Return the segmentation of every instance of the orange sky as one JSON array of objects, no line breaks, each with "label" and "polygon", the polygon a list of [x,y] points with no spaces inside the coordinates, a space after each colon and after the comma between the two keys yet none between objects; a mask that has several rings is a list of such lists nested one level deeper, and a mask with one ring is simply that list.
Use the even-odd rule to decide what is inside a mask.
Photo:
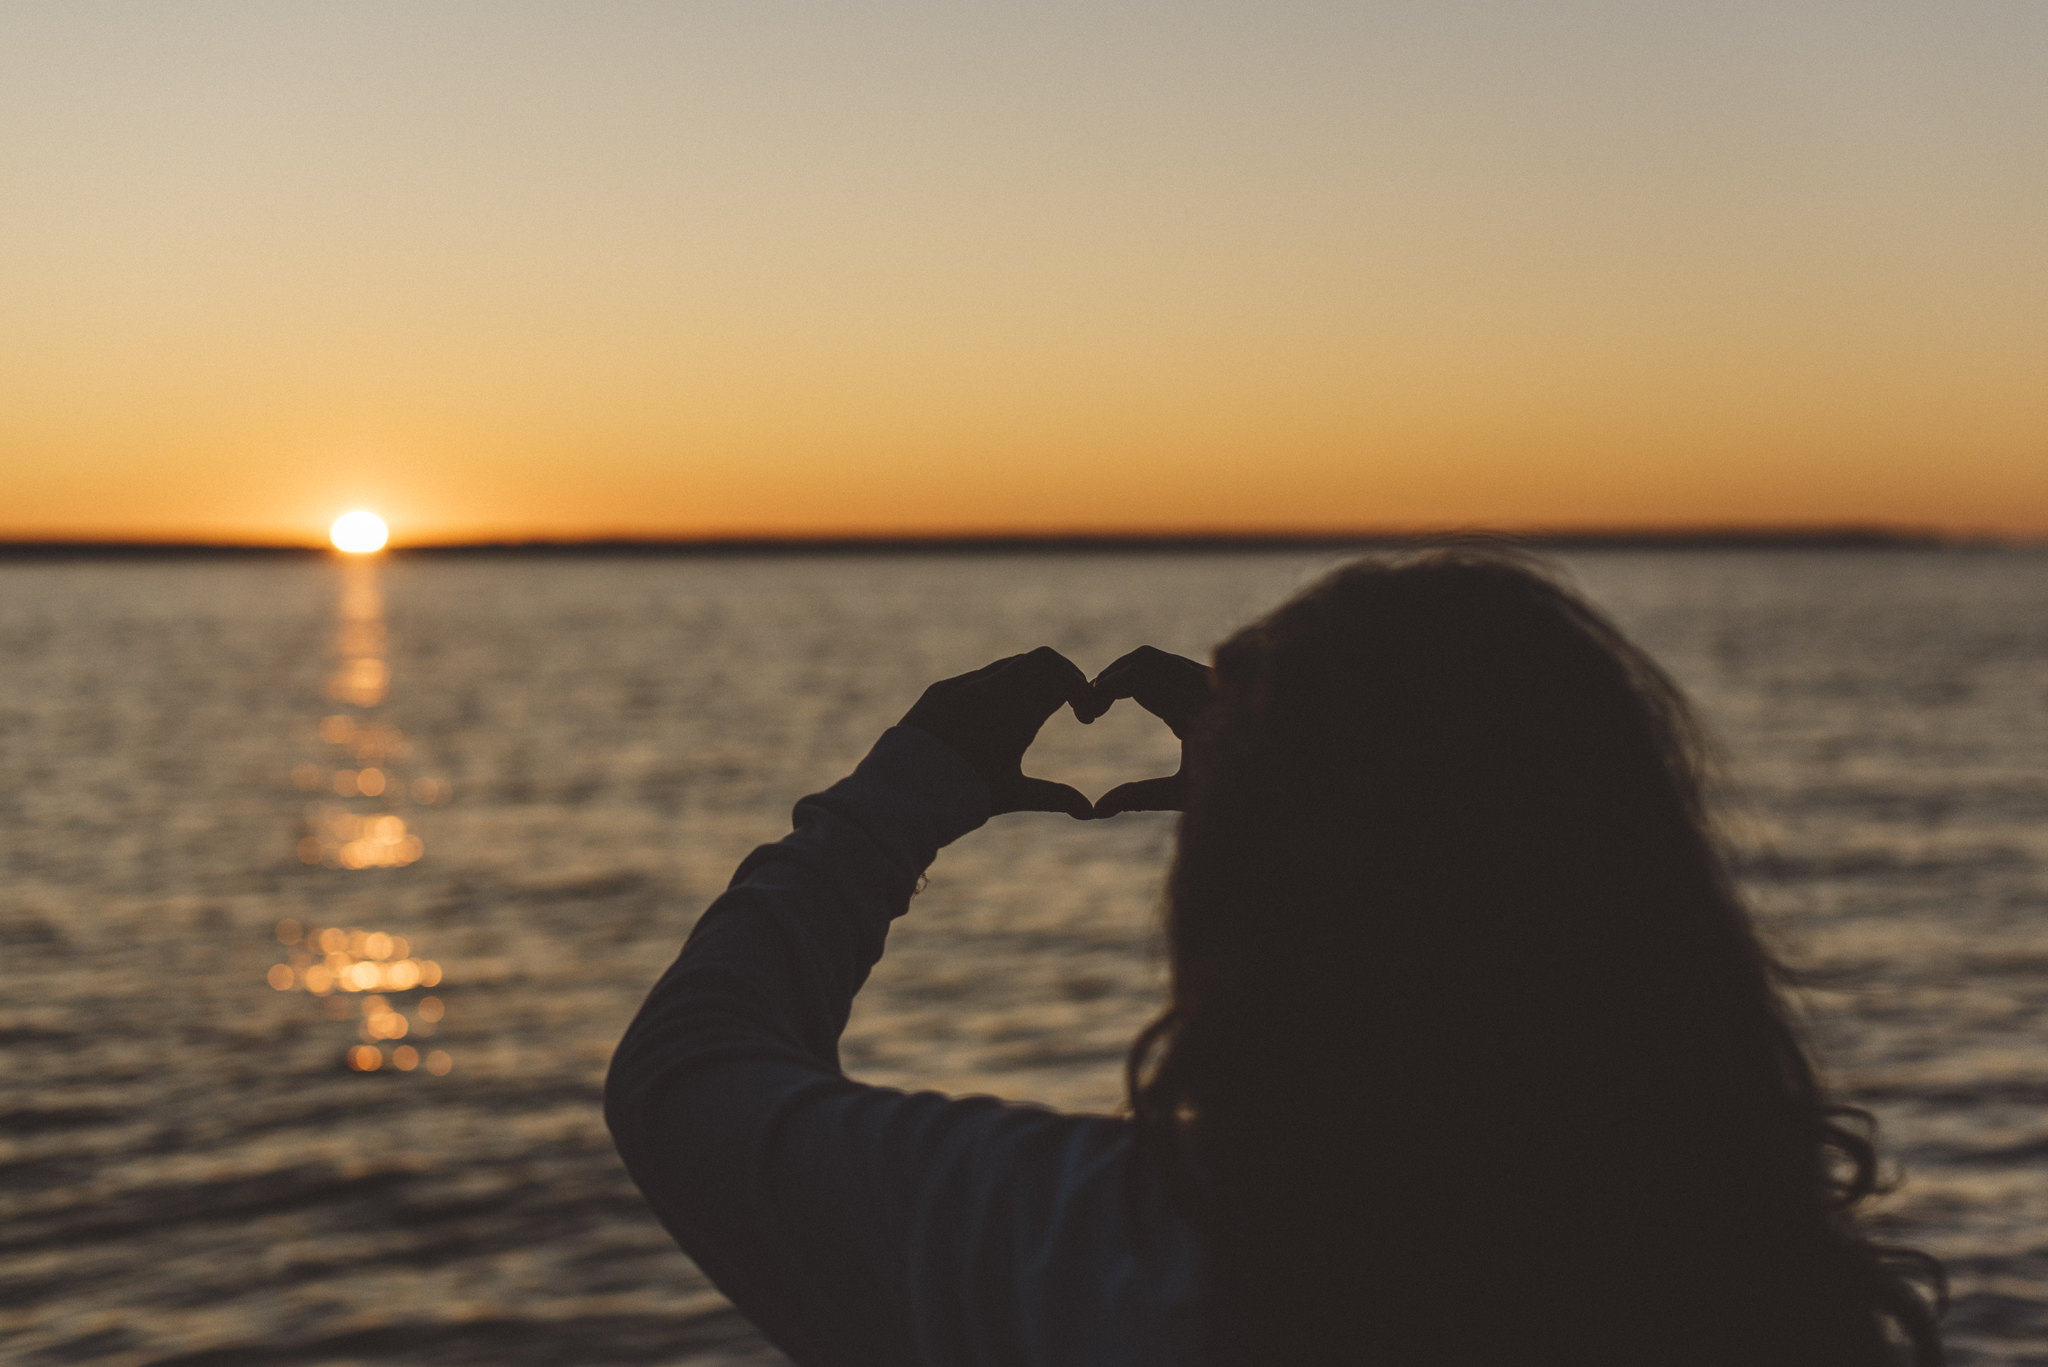
[{"label": "orange sky", "polygon": [[1013,10],[921,5],[73,4],[0,9],[0,535],[314,539],[348,506],[382,511],[396,538],[1096,529],[1887,523],[2048,536],[2048,9],[2036,1],[1703,6],[1445,0],[1432,6],[1057,4]]}]

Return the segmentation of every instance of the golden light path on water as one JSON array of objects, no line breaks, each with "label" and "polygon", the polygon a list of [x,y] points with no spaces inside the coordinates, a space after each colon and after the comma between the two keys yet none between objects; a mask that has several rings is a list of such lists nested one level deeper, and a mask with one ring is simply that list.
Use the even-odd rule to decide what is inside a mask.
[{"label": "golden light path on water", "polygon": [[[383,594],[376,561],[366,556],[385,545],[386,529],[374,514],[356,511],[335,521],[332,537],[337,549],[365,555],[343,564],[334,662],[324,693],[337,710],[323,717],[314,729],[321,748],[320,759],[299,762],[290,773],[295,789],[321,797],[304,805],[294,853],[302,865],[344,873],[407,867],[422,858],[426,846],[397,805],[429,806],[446,800],[453,790],[446,780],[402,772],[414,749],[399,727],[377,714],[387,701],[391,676]],[[320,1001],[323,1012],[334,1021],[356,1020],[357,1041],[341,1057],[357,1073],[392,1070],[446,1076],[454,1064],[448,1051],[416,1043],[433,1035],[446,1010],[442,997],[427,994],[443,981],[440,963],[420,956],[406,935],[352,926],[307,927],[290,916],[278,921],[274,932],[285,957],[265,974],[269,986],[280,992],[301,991]]]},{"label": "golden light path on water", "polygon": [[[300,990],[322,1000],[327,1016],[338,1021],[357,1018],[359,1042],[344,1054],[348,1067],[359,1072],[377,1071],[387,1063],[399,1071],[411,1071],[423,1064],[429,1073],[445,1076],[452,1068],[452,1058],[444,1049],[430,1049],[423,1056],[415,1044],[395,1042],[430,1038],[445,1015],[445,1002],[437,995],[417,995],[439,986],[444,975],[437,961],[415,957],[407,937],[355,927],[316,927],[309,931],[287,917],[276,926],[276,937],[288,957],[267,972],[268,985],[281,992]],[[383,1046],[394,1045],[387,1059]]]}]

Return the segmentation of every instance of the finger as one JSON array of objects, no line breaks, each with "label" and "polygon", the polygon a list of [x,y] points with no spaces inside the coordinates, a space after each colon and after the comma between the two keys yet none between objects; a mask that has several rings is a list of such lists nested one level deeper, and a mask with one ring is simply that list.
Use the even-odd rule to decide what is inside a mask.
[{"label": "finger", "polygon": [[1084,795],[1070,786],[1052,781],[1022,776],[1016,787],[1004,795],[1006,800],[999,804],[1001,811],[1034,811],[1063,812],[1077,819],[1087,820],[1095,816],[1095,805]]},{"label": "finger", "polygon": [[1211,674],[1209,667],[1197,661],[1149,646],[1142,646],[1113,662],[1100,673],[1092,683],[1098,694],[1110,697],[1132,697],[1148,707],[1147,696],[1197,695],[1207,689]]},{"label": "finger", "polygon": [[1148,646],[1142,646],[1115,661],[1098,675],[1093,685],[1099,698],[1131,697],[1146,710],[1166,722],[1176,735],[1184,738],[1212,687],[1212,672],[1202,663]]},{"label": "finger", "polygon": [[1026,657],[1020,654],[1000,658],[973,670],[942,682],[954,682],[985,678],[996,674],[1022,660]]},{"label": "finger", "polygon": [[1084,724],[1091,724],[1109,711],[1114,704],[1116,698],[1100,693],[1091,683],[1083,696],[1070,700],[1077,720]]},{"label": "finger", "polygon": [[1182,775],[1177,775],[1129,782],[1112,789],[1094,804],[1094,814],[1099,818],[1112,816],[1126,811],[1181,811],[1185,809],[1185,781]]},{"label": "finger", "polygon": [[902,720],[910,724],[923,726],[936,734],[948,729],[941,719],[959,711],[965,698],[972,695],[971,685],[992,675],[1023,657],[1009,656],[961,674],[937,680],[928,686]]},{"label": "finger", "polygon": [[1134,696],[1132,690],[1151,669],[1155,668],[1154,659],[1166,654],[1148,645],[1142,645],[1122,656],[1100,671],[1093,681],[1093,688],[1100,697],[1110,700]]},{"label": "finger", "polygon": [[1078,715],[1082,708],[1093,705],[1095,696],[1084,673],[1060,652],[1049,646],[1042,646],[1017,659],[1015,670],[1034,709],[1041,709],[1046,718],[1063,703],[1075,706]]},{"label": "finger", "polygon": [[950,697],[956,694],[958,687],[989,676],[1018,660],[1022,656],[1009,656],[964,673],[940,679],[928,686],[920,696],[920,703],[933,699],[935,694],[940,698]]},{"label": "finger", "polygon": [[1090,685],[1084,672],[1062,653],[1050,646],[1040,646],[1024,657],[1033,662],[1034,666],[1045,671],[1049,679],[1058,680],[1066,698],[1090,696]]}]

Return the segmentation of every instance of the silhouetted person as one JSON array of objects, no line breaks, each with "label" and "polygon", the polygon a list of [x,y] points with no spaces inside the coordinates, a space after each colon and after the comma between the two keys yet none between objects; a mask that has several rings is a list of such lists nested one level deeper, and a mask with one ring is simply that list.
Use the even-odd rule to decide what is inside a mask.
[{"label": "silhouetted person", "polygon": [[[1514,558],[1467,552],[1343,568],[1219,648],[1214,668],[1140,648],[1091,682],[1049,648],[934,685],[846,780],[798,805],[794,834],[751,855],[654,991],[617,1052],[606,1113],[630,1171],[680,1245],[771,1339],[802,1364],[1260,1364],[1410,1367],[1857,1367],[1942,1361],[1929,1308],[1900,1272],[1919,1256],[1874,1247],[1850,1215],[1875,1184],[1872,1146],[1823,1095],[1703,812],[1697,736],[1676,687],[1593,609]],[[1128,1119],[865,1087],[841,1075],[835,1050],[854,995],[935,850],[997,813],[1030,809],[1095,814],[1184,807],[1168,896],[1171,1002],[1131,1051]],[[1093,808],[1073,789],[1022,775],[1022,752],[1063,702],[1087,722],[1124,696],[1162,717],[1185,741],[1181,773],[1116,788]]]}]

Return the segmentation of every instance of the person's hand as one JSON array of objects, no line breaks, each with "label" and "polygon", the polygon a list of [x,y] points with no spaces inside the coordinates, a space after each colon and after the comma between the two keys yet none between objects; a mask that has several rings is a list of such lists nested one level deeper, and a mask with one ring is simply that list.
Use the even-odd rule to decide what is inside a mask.
[{"label": "person's hand", "polygon": [[959,753],[986,783],[993,798],[992,814],[1019,811],[1058,811],[1085,820],[1095,815],[1093,803],[1069,785],[1026,776],[1021,771],[1021,758],[1046,720],[1063,704],[1071,704],[1080,720],[1091,723],[1103,710],[1081,670],[1052,647],[1041,647],[1026,654],[1003,658],[975,671],[931,684],[900,723],[926,731]]},{"label": "person's hand", "polygon": [[[1209,702],[1213,686],[1212,672],[1200,662],[1142,645],[1105,668],[1092,683],[1098,715],[1116,699],[1128,697],[1164,722],[1177,738],[1185,742]],[[1093,815],[1103,818],[1127,811],[1184,810],[1186,792],[1185,759],[1174,775],[1123,783],[1095,802]],[[1077,706],[1077,715],[1094,720]]]}]

